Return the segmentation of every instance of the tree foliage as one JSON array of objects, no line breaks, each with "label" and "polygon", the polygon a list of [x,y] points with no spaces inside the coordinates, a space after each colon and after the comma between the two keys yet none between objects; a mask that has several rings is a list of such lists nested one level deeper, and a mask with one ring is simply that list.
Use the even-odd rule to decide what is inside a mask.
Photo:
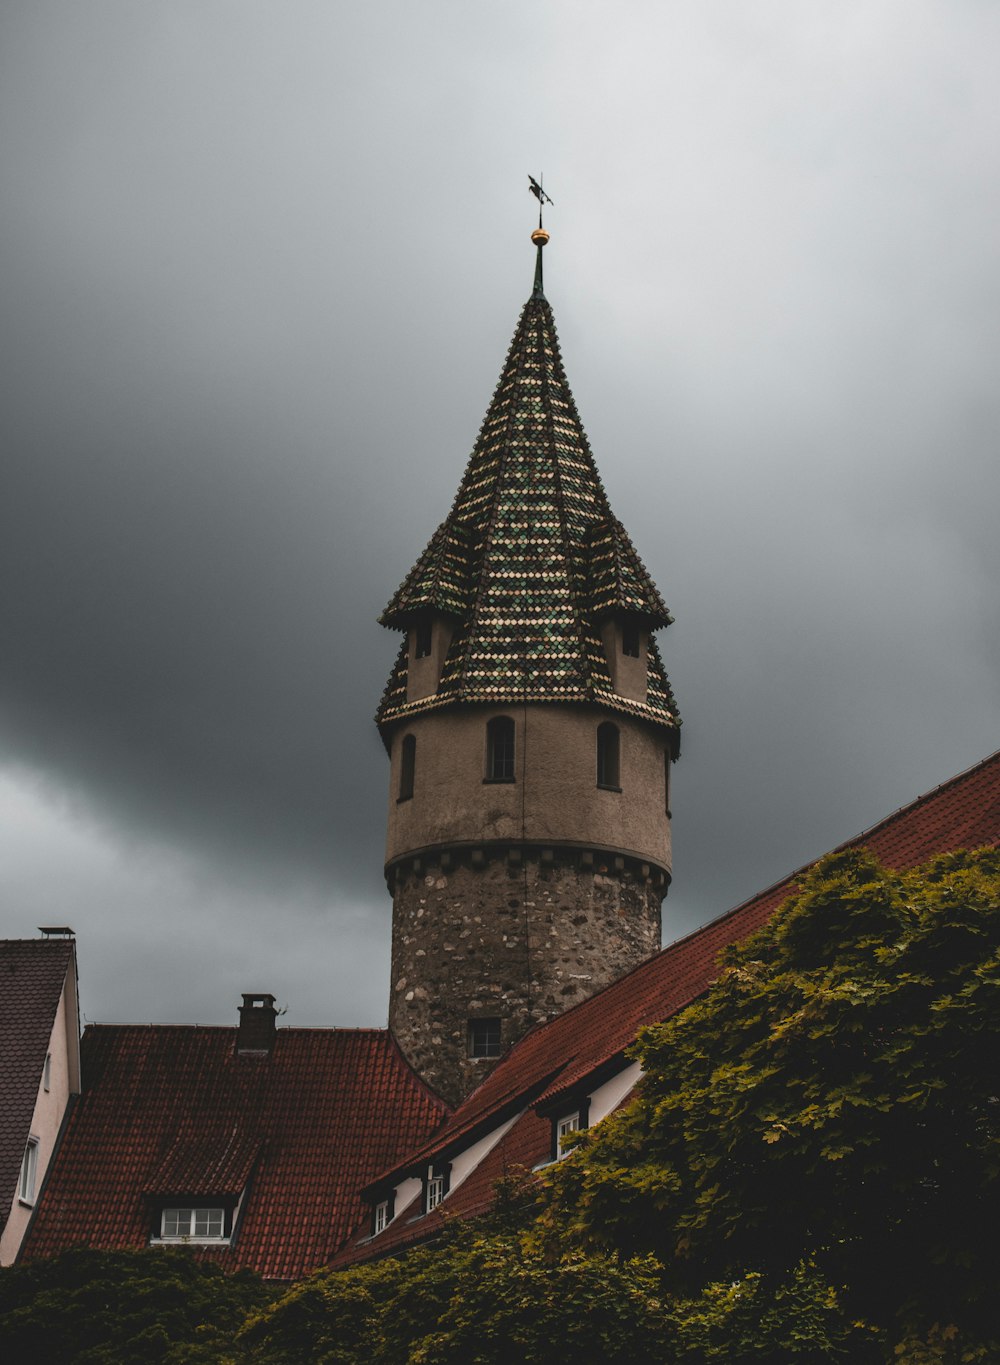
[{"label": "tree foliage", "polygon": [[639,1098],[583,1143],[578,1156],[555,1169],[538,1235],[553,1255],[570,1245],[623,1255],[654,1253],[669,1270],[671,1283],[694,1290],[707,1282],[755,1274],[779,1282],[807,1262],[840,1291],[859,1318],[881,1323],[948,1351],[946,1328],[995,1336],[1000,1116],[997,1043],[1000,1027],[1000,855],[994,850],[946,855],[910,872],[889,872],[864,850],[855,850],[822,860],[766,928],[727,953],[711,991],[679,1016],[642,1032],[636,1051],[646,1073]]},{"label": "tree foliage", "polygon": [[186,1250],[160,1249],[137,1252],[102,1252],[75,1250],[48,1261],[34,1261],[0,1271],[0,1359],[11,1362],[42,1362],[46,1365],[215,1365],[228,1359],[229,1343],[249,1312],[272,1296],[257,1277],[245,1271],[228,1277],[216,1264],[199,1262]]}]

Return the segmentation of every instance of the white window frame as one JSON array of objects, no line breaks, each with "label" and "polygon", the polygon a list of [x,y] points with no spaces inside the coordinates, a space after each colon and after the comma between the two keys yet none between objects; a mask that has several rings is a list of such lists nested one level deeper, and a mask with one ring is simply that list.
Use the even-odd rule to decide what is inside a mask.
[{"label": "white window frame", "polygon": [[428,1214],[442,1203],[445,1196],[445,1179],[443,1175],[432,1175],[427,1178],[425,1208]]},{"label": "white window frame", "polygon": [[565,1144],[563,1140],[573,1133],[578,1133],[581,1129],[580,1114],[578,1110],[557,1120],[556,1127],[557,1149],[557,1159],[563,1159],[573,1149],[573,1144]]},{"label": "white window frame", "polygon": [[35,1200],[39,1149],[40,1144],[38,1138],[30,1136],[26,1144],[20,1171],[18,1187],[18,1198],[20,1202],[32,1206]]},{"label": "white window frame", "polygon": [[[165,1206],[161,1211],[159,1237],[155,1240],[165,1243],[196,1244],[214,1245],[227,1243],[229,1239],[226,1233],[226,1209],[218,1205]],[[213,1222],[217,1222],[220,1230],[216,1235],[210,1229]],[[175,1231],[167,1232],[168,1218],[174,1225]],[[183,1221],[190,1230],[186,1233],[179,1230]],[[199,1220],[204,1225],[202,1231],[197,1231]]]},{"label": "white window frame", "polygon": [[385,1200],[375,1204],[373,1226],[373,1235],[377,1235],[384,1231],[389,1224],[391,1220],[389,1213],[389,1201]]}]

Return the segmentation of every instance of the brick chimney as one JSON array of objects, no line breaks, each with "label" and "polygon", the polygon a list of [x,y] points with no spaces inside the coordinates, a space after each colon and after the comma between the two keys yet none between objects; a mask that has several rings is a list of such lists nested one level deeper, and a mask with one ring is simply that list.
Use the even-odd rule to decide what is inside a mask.
[{"label": "brick chimney", "polygon": [[269,1055],[273,1048],[276,1036],[276,1022],[277,1012],[274,1007],[275,996],[264,993],[243,993],[243,1005],[239,1009],[239,1022],[236,1049],[239,1054],[252,1053]]}]

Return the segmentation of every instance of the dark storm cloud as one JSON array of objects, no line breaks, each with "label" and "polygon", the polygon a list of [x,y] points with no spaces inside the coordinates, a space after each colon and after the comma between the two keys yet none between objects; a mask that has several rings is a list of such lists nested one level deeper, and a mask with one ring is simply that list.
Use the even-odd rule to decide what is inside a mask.
[{"label": "dark storm cloud", "polygon": [[373,621],[450,504],[531,278],[526,172],[543,170],[556,200],[546,270],[571,382],[611,499],[678,619],[662,642],[686,722],[675,796],[675,883],[664,910],[678,931],[712,915],[995,748],[999,712],[996,579],[997,129],[1000,106],[989,58],[998,23],[990,8],[891,3],[808,11],[792,4],[583,6],[119,4],[10,6],[0,36],[0,169],[4,182],[1,359],[4,488],[1,728],[7,759],[7,935],[56,917],[81,933],[85,1007],[99,1017],[228,1019],[239,989],[276,989],[300,1023],[383,1020],[389,904],[381,883],[385,759],[370,720],[398,642]]}]

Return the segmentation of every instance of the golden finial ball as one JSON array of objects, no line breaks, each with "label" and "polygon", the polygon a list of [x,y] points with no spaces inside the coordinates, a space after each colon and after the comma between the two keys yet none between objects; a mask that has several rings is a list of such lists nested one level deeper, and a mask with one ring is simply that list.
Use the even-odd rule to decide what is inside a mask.
[{"label": "golden finial ball", "polygon": [[548,242],[550,238],[550,234],[542,228],[537,228],[531,234],[531,239],[534,244],[544,247]]}]

